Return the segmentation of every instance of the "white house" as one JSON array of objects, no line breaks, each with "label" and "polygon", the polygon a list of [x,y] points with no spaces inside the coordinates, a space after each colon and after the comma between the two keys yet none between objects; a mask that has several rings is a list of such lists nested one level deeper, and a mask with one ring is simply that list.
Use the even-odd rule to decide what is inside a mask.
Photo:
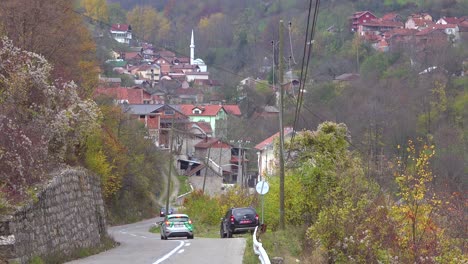
[{"label": "white house", "polygon": [[[279,139],[279,131],[273,135],[256,145],[255,148],[257,151],[258,157],[258,161],[259,177],[264,177],[268,175],[272,175],[275,171],[277,166],[277,158],[275,155],[275,145],[274,143],[276,139]],[[284,127],[284,134],[285,138],[291,137],[294,131],[292,127]]]},{"label": "white house", "polygon": [[110,32],[113,38],[117,41],[121,43],[130,44],[130,42],[132,38],[131,26],[127,24],[113,24],[111,28]]}]

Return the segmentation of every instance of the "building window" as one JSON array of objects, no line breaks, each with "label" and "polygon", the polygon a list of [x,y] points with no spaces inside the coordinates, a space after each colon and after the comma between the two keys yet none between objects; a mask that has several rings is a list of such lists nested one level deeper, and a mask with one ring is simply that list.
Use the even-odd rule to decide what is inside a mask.
[{"label": "building window", "polygon": [[173,110],[165,110],[164,113],[166,115],[174,115],[175,113],[175,111]]}]

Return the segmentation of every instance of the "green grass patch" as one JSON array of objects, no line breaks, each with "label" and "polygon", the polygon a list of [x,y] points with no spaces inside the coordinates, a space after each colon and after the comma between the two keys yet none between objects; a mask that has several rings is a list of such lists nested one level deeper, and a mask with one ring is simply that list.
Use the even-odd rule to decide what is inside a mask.
[{"label": "green grass patch", "polygon": [[154,224],[156,225],[152,225],[149,230],[149,232],[154,233],[155,233],[159,234],[160,232],[160,225],[158,224]]},{"label": "green grass patch", "polygon": [[[284,259],[284,263],[296,263],[296,260],[301,260],[302,256],[302,242],[306,231],[301,227],[296,227],[290,226],[283,230],[272,231],[268,230],[264,233],[260,235],[259,240],[269,256],[270,260],[274,257],[280,257]],[[253,251],[253,239],[249,232],[247,237],[246,235],[246,248],[244,253],[243,264],[251,264],[258,263],[258,256]]]},{"label": "green grass patch", "polygon": [[182,175],[177,176],[177,177],[180,183],[178,195],[186,194],[187,193],[191,191],[190,185],[188,180],[188,176]]}]

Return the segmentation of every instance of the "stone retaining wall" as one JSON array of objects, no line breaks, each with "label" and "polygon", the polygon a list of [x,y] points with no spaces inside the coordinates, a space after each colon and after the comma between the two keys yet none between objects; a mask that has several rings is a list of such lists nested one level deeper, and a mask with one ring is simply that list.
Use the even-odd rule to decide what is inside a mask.
[{"label": "stone retaining wall", "polygon": [[37,194],[37,199],[22,207],[11,216],[2,216],[0,220],[0,260],[14,259],[20,263],[26,263],[34,256],[45,256],[57,253],[67,255],[79,248],[93,247],[99,245],[101,241],[101,237],[107,234],[105,218],[104,204],[101,194],[100,179],[83,169],[68,168],[56,173],[44,189]]}]

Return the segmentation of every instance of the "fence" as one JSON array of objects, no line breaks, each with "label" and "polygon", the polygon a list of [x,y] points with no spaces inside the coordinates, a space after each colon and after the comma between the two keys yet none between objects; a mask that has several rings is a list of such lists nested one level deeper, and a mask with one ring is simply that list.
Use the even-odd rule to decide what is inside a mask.
[{"label": "fence", "polygon": [[271,264],[270,260],[266,252],[261,243],[257,241],[257,233],[258,225],[255,229],[253,236],[253,245],[254,253],[259,256],[259,259],[262,264]]}]

